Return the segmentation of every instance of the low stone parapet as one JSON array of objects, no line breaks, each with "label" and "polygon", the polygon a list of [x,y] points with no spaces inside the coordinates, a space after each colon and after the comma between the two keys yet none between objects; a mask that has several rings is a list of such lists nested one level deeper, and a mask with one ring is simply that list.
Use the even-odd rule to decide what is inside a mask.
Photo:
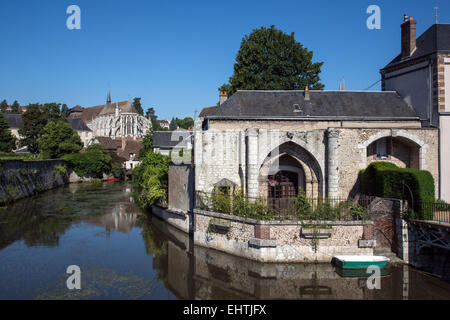
[{"label": "low stone parapet", "polygon": [[[246,258],[266,262],[306,262],[311,261],[330,262],[333,256],[340,254],[373,255],[373,248],[376,244],[375,240],[366,238],[371,233],[366,231],[373,225],[373,221],[263,221],[196,209],[193,214],[194,234],[194,244],[218,250]],[[211,225],[219,226],[219,229],[211,228]]]}]

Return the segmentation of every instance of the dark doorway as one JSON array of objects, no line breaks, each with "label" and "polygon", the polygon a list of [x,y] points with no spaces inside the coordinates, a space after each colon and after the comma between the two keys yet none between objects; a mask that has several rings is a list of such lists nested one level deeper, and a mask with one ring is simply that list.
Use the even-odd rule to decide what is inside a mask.
[{"label": "dark doorway", "polygon": [[297,197],[298,193],[298,173],[293,172],[289,171],[279,171],[274,175],[268,175],[269,182],[268,193],[268,199],[269,205],[275,208],[286,208],[291,201],[291,199]]}]

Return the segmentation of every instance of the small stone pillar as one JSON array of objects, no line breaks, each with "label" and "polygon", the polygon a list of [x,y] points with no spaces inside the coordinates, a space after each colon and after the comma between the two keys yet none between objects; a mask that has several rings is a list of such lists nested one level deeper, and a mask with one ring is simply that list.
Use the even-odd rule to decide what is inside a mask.
[{"label": "small stone pillar", "polygon": [[338,191],[339,183],[339,171],[338,167],[339,163],[338,159],[339,137],[339,131],[335,129],[328,129],[327,133],[328,137],[328,163],[327,177],[328,183],[327,196],[330,198],[335,198],[339,196],[339,189]]},{"label": "small stone pillar", "polygon": [[246,147],[247,153],[246,157],[247,185],[247,195],[251,200],[258,197],[258,151],[258,131],[255,129],[247,129],[246,134]]}]

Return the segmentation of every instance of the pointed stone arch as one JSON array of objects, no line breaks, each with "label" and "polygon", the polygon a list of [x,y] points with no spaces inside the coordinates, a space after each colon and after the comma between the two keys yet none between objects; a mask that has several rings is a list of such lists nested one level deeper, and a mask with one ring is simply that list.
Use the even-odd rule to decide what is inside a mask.
[{"label": "pointed stone arch", "polygon": [[[268,191],[268,176],[270,172],[273,173],[273,168],[278,166],[281,170],[287,165],[285,164],[280,165],[280,161],[283,157],[288,156],[296,162],[289,165],[292,167],[297,166],[298,170],[304,173],[304,186],[307,197],[320,198],[324,195],[324,181],[321,167],[319,163],[311,153],[303,147],[296,143],[291,141],[283,143],[269,153],[262,163],[259,169],[258,181],[259,187],[259,196],[264,198],[267,197]],[[286,169],[290,171],[295,171],[291,169]]]}]

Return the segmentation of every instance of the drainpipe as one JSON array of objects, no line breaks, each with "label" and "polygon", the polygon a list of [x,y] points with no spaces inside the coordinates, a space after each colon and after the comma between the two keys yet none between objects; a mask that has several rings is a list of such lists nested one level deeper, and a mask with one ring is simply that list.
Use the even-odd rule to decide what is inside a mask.
[{"label": "drainpipe", "polygon": [[433,90],[432,71],[432,62],[430,59],[428,64],[429,78],[429,94],[428,109],[428,113],[430,125],[432,125],[432,100]]}]

